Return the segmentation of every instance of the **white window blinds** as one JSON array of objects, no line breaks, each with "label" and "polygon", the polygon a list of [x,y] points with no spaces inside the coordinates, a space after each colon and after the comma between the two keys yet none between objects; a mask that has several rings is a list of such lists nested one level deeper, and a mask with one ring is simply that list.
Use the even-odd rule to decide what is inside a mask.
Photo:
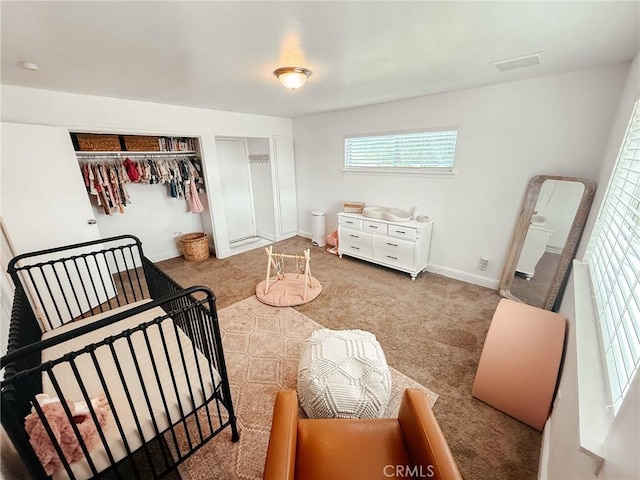
[{"label": "white window blinds", "polygon": [[453,168],[457,136],[457,130],[445,130],[441,131],[420,132],[369,136],[353,136],[345,138],[345,169],[391,169],[395,168],[412,169],[431,169],[450,172]]},{"label": "white window blinds", "polygon": [[599,319],[603,350],[611,393],[613,409],[617,412],[640,364],[640,100],[635,106],[601,210],[597,219],[585,258],[589,265],[597,315]]}]

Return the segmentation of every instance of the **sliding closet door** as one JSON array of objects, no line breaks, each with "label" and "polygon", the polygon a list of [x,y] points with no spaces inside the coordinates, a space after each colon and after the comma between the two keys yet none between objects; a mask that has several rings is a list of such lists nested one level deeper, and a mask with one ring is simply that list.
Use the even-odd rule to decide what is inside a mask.
[{"label": "sliding closet door", "polygon": [[245,140],[219,139],[215,141],[222,186],[222,193],[226,219],[228,239],[232,242],[255,236],[255,227],[250,178],[250,172],[247,153],[245,148],[246,144]]},{"label": "sliding closet door", "polygon": [[[100,234],[95,222],[68,131],[62,128],[36,125],[2,123],[0,212],[15,254],[101,239]],[[103,288],[87,301],[83,299],[79,310],[86,311],[114,295],[111,278],[105,278],[106,293]],[[88,265],[70,273],[71,281],[87,274],[82,269],[92,268]],[[56,301],[55,294],[43,295],[42,303],[51,304]],[[46,292],[46,286],[39,285],[37,277],[31,287]],[[70,319],[82,312],[77,309],[69,315]]]},{"label": "sliding closet door", "polygon": [[289,137],[274,136],[273,139],[273,150],[275,161],[277,192],[278,197],[279,235],[279,239],[291,237],[297,234],[297,199],[295,177],[295,169],[293,139]]}]

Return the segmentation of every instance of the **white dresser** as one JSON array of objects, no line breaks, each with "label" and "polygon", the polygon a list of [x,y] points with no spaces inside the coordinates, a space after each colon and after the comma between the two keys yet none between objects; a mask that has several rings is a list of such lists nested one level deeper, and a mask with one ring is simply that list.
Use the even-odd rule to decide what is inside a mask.
[{"label": "white dresser", "polygon": [[344,254],[409,273],[413,281],[419,273],[425,270],[429,262],[429,252],[433,223],[431,219],[426,222],[420,222],[413,220],[402,222],[396,222],[365,217],[361,214],[347,213],[338,213],[338,253],[340,257]]},{"label": "white dresser", "polygon": [[522,251],[515,271],[523,273],[527,281],[534,277],[536,267],[546,250],[548,242],[554,231],[543,226],[530,225],[523,245]]}]

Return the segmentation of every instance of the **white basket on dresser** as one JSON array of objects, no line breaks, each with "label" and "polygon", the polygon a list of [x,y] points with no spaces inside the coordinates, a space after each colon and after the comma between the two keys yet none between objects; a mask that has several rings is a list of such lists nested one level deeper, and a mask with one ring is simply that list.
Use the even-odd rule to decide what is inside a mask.
[{"label": "white basket on dresser", "polygon": [[424,222],[412,220],[402,222],[368,218],[361,214],[340,212],[338,216],[338,256],[346,255],[361,259],[409,273],[414,281],[419,273],[426,270],[429,263],[429,252],[433,223],[431,219]]}]

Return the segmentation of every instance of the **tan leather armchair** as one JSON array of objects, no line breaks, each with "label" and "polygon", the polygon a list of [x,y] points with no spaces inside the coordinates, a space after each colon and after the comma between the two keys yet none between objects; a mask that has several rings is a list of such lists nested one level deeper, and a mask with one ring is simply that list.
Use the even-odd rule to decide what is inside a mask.
[{"label": "tan leather armchair", "polygon": [[398,478],[406,479],[415,478],[454,480],[462,479],[447,443],[430,407],[425,392],[415,389],[408,389],[404,392],[397,418],[373,419],[299,419],[297,394],[295,390],[279,390],[276,400],[264,474],[264,480],[368,480]]}]

